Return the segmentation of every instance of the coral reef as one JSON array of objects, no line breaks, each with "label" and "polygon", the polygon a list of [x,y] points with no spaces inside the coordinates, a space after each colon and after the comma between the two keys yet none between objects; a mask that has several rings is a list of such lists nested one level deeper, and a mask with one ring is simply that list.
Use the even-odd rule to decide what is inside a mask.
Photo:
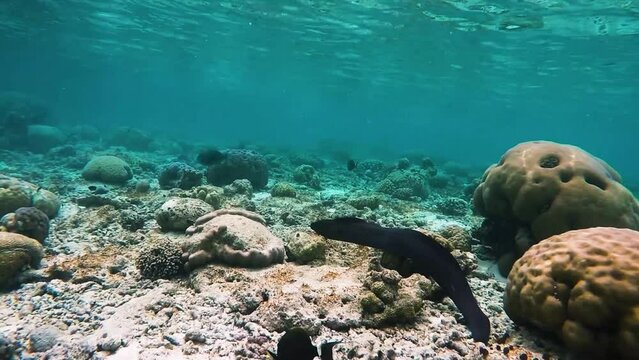
[{"label": "coral reef", "polygon": [[253,268],[265,267],[275,263],[281,263],[285,257],[285,248],[282,240],[272,234],[266,226],[264,221],[258,214],[240,209],[221,209],[200,217],[195,224],[187,229],[186,233],[192,236],[183,243],[183,249],[189,254],[187,266],[189,270],[214,260],[223,262],[230,265]]},{"label": "coral reef", "polygon": [[60,207],[60,202],[57,195],[38,186],[22,180],[0,174],[0,217],[8,213],[12,212],[21,207],[35,207],[44,212],[49,217],[55,217]]},{"label": "coral reef", "polygon": [[156,213],[156,221],[163,231],[184,231],[190,226],[194,224],[197,219],[206,214],[213,211],[213,207],[204,201],[199,199],[187,198],[172,198],[165,202]]},{"label": "coral reef", "polygon": [[85,180],[116,184],[124,184],[133,177],[133,173],[129,164],[123,160],[115,156],[97,156],[90,160],[85,166],[82,171],[82,175]]},{"label": "coral reef", "polygon": [[374,195],[368,195],[364,196],[361,196],[349,199],[348,204],[359,210],[364,210],[362,209],[368,208],[372,210],[377,209],[380,205],[382,201],[381,197]]},{"label": "coral reef", "polygon": [[405,200],[409,200],[414,197],[422,199],[426,198],[429,194],[428,179],[427,175],[421,170],[397,170],[392,172],[383,180],[378,185],[378,191],[392,196],[399,199]]},{"label": "coral reef", "polygon": [[223,160],[208,167],[207,174],[207,179],[210,184],[218,186],[228,185],[237,179],[248,179],[255,188],[260,189],[266,186],[268,181],[269,175],[267,163],[264,157],[255,151],[239,149],[229,149],[222,152],[225,156]]},{"label": "coral reef", "polygon": [[[7,209],[10,230],[36,225],[30,236],[41,238],[44,223],[30,219],[21,225],[18,208],[36,206],[47,214],[58,212],[46,237],[46,261],[28,270],[27,264],[42,257],[43,247],[33,238],[17,251],[0,251],[0,267],[10,275],[2,278],[10,292],[0,294],[0,357],[65,359],[114,358],[173,358],[196,359],[203,357],[245,360],[263,358],[267,349],[274,349],[282,332],[294,326],[304,326],[318,342],[337,337],[336,358],[371,359],[445,358],[450,359],[553,359],[566,357],[560,343],[512,322],[505,314],[502,301],[506,283],[493,276],[493,263],[478,260],[474,253],[489,248],[475,243],[472,236],[485,238],[497,234],[513,243],[519,222],[511,233],[490,217],[471,237],[469,229],[476,229],[482,220],[469,212],[452,218],[443,204],[449,198],[470,199],[466,195],[480,173],[448,166],[443,158],[441,170],[430,160],[421,162],[425,155],[384,154],[385,161],[361,158],[361,154],[341,153],[329,158],[325,149],[302,156],[280,149],[246,145],[266,155],[268,194],[244,176],[230,179],[219,185],[199,185],[189,189],[157,184],[163,164],[190,163],[202,145],[153,137],[153,144],[135,152],[100,141],[100,130],[79,128],[65,131],[70,141],[43,154],[9,149],[0,150],[0,172],[34,183],[0,176],[0,208]],[[482,309],[486,311],[494,330],[487,344],[474,342],[459,310],[436,284],[420,274],[410,274],[409,260],[397,261],[393,267],[402,273],[379,267],[378,250],[346,243],[325,240],[309,229],[312,220],[353,216],[393,227],[423,229],[448,249],[460,265]],[[123,186],[80,180],[78,174],[94,155],[110,154],[126,162],[136,177]],[[391,172],[415,175],[430,195],[420,199],[405,185],[408,201],[375,190]],[[321,170],[321,190],[290,183],[296,168],[305,164]],[[200,159],[209,166],[226,162],[228,150]],[[398,157],[409,158],[408,169],[399,170]],[[446,186],[435,187],[438,170]],[[523,231],[519,243],[530,246]],[[0,238],[21,235],[2,231]],[[356,167],[346,166],[351,156]],[[165,231],[177,224],[176,231]],[[294,194],[295,198],[276,196]]]},{"label": "coral reef", "polygon": [[164,166],[161,170],[158,180],[161,188],[164,189],[178,188],[186,190],[201,185],[203,174],[187,164],[177,162],[173,162]]},{"label": "coral reef", "polygon": [[310,187],[314,189],[321,189],[319,176],[313,166],[305,164],[299,166],[294,170],[293,175],[293,180],[299,184],[304,185]]},{"label": "coral reef", "polygon": [[142,276],[146,278],[155,279],[159,278],[166,279],[179,275],[184,271],[184,263],[180,246],[176,243],[167,239],[162,239],[158,240],[153,240],[142,248],[136,260],[136,266]]},{"label": "coral reef", "polygon": [[490,166],[485,172],[481,184],[475,189],[473,201],[476,212],[490,219],[508,221],[530,230],[519,234],[519,241],[512,241],[510,250],[503,255],[515,260],[531,245],[545,238],[571,230],[599,226],[604,226],[639,229],[639,203],[629,191],[620,183],[621,179],[617,172],[603,161],[577,147],[544,141],[535,141],[520,144],[507,151],[498,164]]},{"label": "coral reef", "polygon": [[272,196],[277,197],[285,197],[294,198],[298,195],[295,189],[292,184],[283,182],[277,182],[279,183],[274,184],[270,192]]},{"label": "coral reef", "polygon": [[364,325],[372,327],[382,327],[403,324],[409,324],[415,322],[423,306],[424,299],[428,298],[432,289],[431,282],[418,275],[414,275],[408,279],[404,279],[395,271],[382,268],[378,266],[372,265],[372,269],[367,274],[363,284],[366,290],[360,298],[360,302]]},{"label": "coral reef", "polygon": [[289,260],[294,261],[300,264],[304,264],[319,260],[325,259],[327,247],[325,239],[317,234],[300,231],[295,231],[284,238],[287,252]]},{"label": "coral reef", "polygon": [[465,215],[469,212],[470,208],[469,204],[464,200],[460,198],[454,197],[446,197],[436,202],[437,209],[442,213],[446,215],[455,216],[461,216]]},{"label": "coral reef", "polygon": [[204,201],[212,206],[216,209],[220,208],[222,204],[224,197],[224,189],[219,187],[207,185],[203,185],[195,188],[190,191],[189,196],[197,198]]},{"label": "coral reef", "polygon": [[15,210],[15,212],[6,214],[0,219],[0,228],[3,227],[9,232],[19,233],[42,243],[48,234],[49,228],[49,219],[47,215],[36,207],[22,207]]},{"label": "coral reef", "polygon": [[17,233],[4,232],[0,232],[0,289],[8,288],[15,284],[15,276],[26,266],[37,267],[44,254],[42,246],[38,241]]},{"label": "coral reef", "polygon": [[232,196],[235,195],[245,195],[249,197],[253,196],[253,188],[252,184],[249,180],[245,179],[236,179],[230,184],[223,187],[224,193]]},{"label": "coral reef", "polygon": [[635,359],[639,351],[639,232],[627,229],[597,227],[571,231],[548,238],[531,247],[514,265],[509,275],[504,300],[504,309],[514,321],[530,325],[559,336],[568,347],[590,358],[618,358]]}]

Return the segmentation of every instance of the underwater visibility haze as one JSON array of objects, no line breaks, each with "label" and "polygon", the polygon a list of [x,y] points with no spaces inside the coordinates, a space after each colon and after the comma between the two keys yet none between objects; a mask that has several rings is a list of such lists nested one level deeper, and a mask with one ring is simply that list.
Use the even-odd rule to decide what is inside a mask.
[{"label": "underwater visibility haze", "polygon": [[0,359],[297,359],[639,359],[639,88],[639,3],[631,0],[415,0],[284,0],[252,1],[162,0],[0,0]]},{"label": "underwater visibility haze", "polygon": [[331,139],[351,149],[374,148],[379,152],[423,151],[466,163],[486,165],[508,148],[524,140],[549,140],[578,145],[615,165],[625,176],[639,177],[639,172],[626,154],[635,153],[639,90],[637,77],[639,52],[637,6],[634,2],[502,1],[167,1],[157,0],[101,1],[7,0],[0,3],[0,75],[3,89],[35,95],[50,105],[58,121],[107,127],[127,125],[189,141],[211,142],[225,146],[245,142],[302,147],[315,146],[319,140]]}]

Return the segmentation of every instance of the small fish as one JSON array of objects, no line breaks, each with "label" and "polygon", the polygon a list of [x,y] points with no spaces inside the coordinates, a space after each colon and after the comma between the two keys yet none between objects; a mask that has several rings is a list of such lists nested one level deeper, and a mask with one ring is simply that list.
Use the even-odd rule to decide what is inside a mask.
[{"label": "small fish", "polygon": [[226,158],[226,154],[214,148],[207,148],[202,150],[198,153],[197,160],[200,164],[207,166],[215,164],[220,162]]},{"label": "small fish", "polygon": [[464,317],[474,340],[486,343],[489,339],[491,326],[489,319],[483,312],[477,302],[462,270],[456,260],[448,250],[431,237],[415,230],[399,228],[386,228],[374,223],[356,218],[346,217],[329,220],[322,220],[311,223],[311,228],[318,234],[330,239],[348,242],[380,249],[397,256],[411,258],[416,271],[422,274],[433,278],[453,301]]},{"label": "small fish", "polygon": [[347,163],[347,168],[349,171],[353,171],[356,167],[357,165],[355,161],[351,159],[349,159]]},{"label": "small fish", "polygon": [[321,360],[333,360],[333,353],[332,348],[341,341],[331,341],[321,344],[319,347],[312,344],[311,339],[307,331],[301,328],[293,328],[287,331],[278,342],[277,351],[277,355],[270,351],[267,353],[275,360],[312,360],[319,355]]}]

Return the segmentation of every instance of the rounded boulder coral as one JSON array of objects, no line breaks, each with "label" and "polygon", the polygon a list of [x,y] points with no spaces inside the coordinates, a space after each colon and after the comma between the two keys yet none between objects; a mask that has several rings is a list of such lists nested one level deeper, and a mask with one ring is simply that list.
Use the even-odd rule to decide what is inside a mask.
[{"label": "rounded boulder coral", "polygon": [[42,243],[48,234],[49,228],[49,219],[47,215],[36,207],[20,207],[14,213],[9,213],[0,218],[0,225],[7,229],[7,231],[22,234],[38,241]]},{"label": "rounded boulder coral", "polygon": [[0,232],[0,289],[12,286],[15,282],[15,276],[26,266],[36,267],[44,255],[42,245],[37,241],[28,237],[16,233]]},{"label": "rounded boulder coral", "polygon": [[262,217],[255,213],[242,209],[220,209],[212,212],[201,217],[186,231],[187,235],[191,235],[183,245],[183,249],[188,255],[187,269],[192,269],[212,261],[218,261],[235,266],[254,268],[265,267],[275,263],[282,263],[285,258],[285,250],[283,241],[271,233]]},{"label": "rounded boulder coral", "polygon": [[82,171],[82,175],[86,180],[117,184],[123,184],[133,177],[133,175],[130,165],[123,160],[114,156],[96,156],[87,163]]},{"label": "rounded boulder coral", "polygon": [[15,178],[0,174],[0,216],[10,213],[21,207],[35,207],[42,211],[50,218],[56,216],[60,207],[60,202],[57,195],[34,184]]},{"label": "rounded boulder coral", "polygon": [[473,202],[477,211],[485,217],[507,220],[528,225],[532,236],[536,241],[571,230],[599,226],[606,226],[639,229],[639,204],[632,194],[621,184],[619,174],[606,163],[577,147],[545,141],[535,141],[520,144],[509,150],[503,156],[498,164],[493,165],[486,170],[482,182],[475,190]]},{"label": "rounded boulder coral", "polygon": [[198,218],[214,210],[213,207],[204,201],[199,199],[187,198],[171,198],[164,203],[156,213],[156,221],[163,231],[183,231],[193,224]]},{"label": "rounded boulder coral", "polygon": [[628,229],[599,227],[571,231],[548,238],[531,247],[514,265],[509,275],[504,301],[504,310],[516,322],[530,325],[559,336],[569,348],[580,353],[587,353],[589,358],[617,358],[637,359],[639,352],[639,232]]},{"label": "rounded boulder coral", "polygon": [[517,237],[512,239],[510,243],[497,245],[504,250],[499,254],[501,267],[506,275],[513,262],[533,244],[545,238],[571,230],[600,226],[639,229],[639,203],[629,191],[620,183],[621,179],[618,173],[603,161],[577,147],[545,141],[534,141],[519,144],[506,152],[498,164],[494,164],[485,171],[482,181],[474,191],[473,202],[476,211],[490,220],[509,223],[521,229]]}]

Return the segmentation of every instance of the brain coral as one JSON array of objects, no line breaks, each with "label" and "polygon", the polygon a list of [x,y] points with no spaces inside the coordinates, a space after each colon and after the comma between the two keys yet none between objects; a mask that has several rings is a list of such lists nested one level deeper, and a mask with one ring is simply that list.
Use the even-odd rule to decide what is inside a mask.
[{"label": "brain coral", "polygon": [[529,324],[558,335],[568,347],[578,352],[587,352],[590,358],[639,358],[639,232],[628,229],[598,227],[571,231],[551,237],[531,247],[514,265],[509,275],[504,301],[504,309],[515,322]]},{"label": "brain coral", "polygon": [[36,185],[14,178],[0,174],[0,217],[8,213],[12,212],[21,207],[28,207],[33,206],[44,212],[49,217],[55,217],[60,207],[60,203],[58,198],[55,194]]},{"label": "brain coral", "polygon": [[11,286],[15,280],[15,275],[27,265],[34,267],[38,265],[43,256],[43,249],[41,245],[38,241],[16,233],[0,232],[0,289]]},{"label": "brain coral", "polygon": [[259,215],[242,209],[220,209],[205,215],[196,220],[195,224],[186,230],[187,234],[192,235],[183,245],[183,250],[189,254],[187,268],[191,269],[214,260],[220,261],[230,265],[255,268],[268,266],[275,263],[282,263],[285,257],[285,248],[282,240],[271,233],[264,221]]},{"label": "brain coral", "polygon": [[535,141],[522,143],[507,151],[498,164],[493,165],[486,170],[481,184],[475,189],[473,202],[477,211],[487,217],[514,221],[530,226],[531,234],[536,241],[570,230],[599,226],[606,226],[639,229],[639,204],[632,194],[621,184],[619,174],[603,161],[574,146],[544,141]]},{"label": "brain coral", "polygon": [[114,156],[96,156],[86,164],[82,171],[82,175],[86,180],[117,184],[121,184],[126,182],[134,176],[129,165],[123,160]]}]

